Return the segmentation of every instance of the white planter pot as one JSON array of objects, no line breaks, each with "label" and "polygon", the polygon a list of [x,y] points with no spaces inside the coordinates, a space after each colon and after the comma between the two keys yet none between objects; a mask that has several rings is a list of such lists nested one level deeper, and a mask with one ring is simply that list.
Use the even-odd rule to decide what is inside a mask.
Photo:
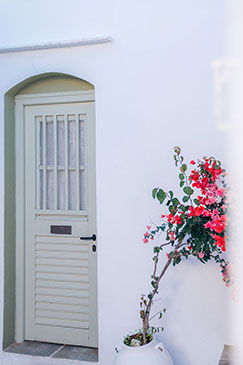
[{"label": "white planter pot", "polygon": [[170,355],[165,347],[163,343],[156,341],[154,338],[151,342],[143,346],[133,347],[128,346],[124,344],[115,347],[116,357],[114,361],[114,365],[175,365]]}]

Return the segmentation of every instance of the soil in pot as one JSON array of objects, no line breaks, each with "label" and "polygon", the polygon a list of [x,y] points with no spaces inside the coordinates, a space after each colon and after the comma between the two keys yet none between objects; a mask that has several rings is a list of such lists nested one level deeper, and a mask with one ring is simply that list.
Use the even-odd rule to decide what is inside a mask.
[{"label": "soil in pot", "polygon": [[[131,347],[143,346],[144,344],[143,338],[143,334],[141,333],[137,333],[130,335],[126,336],[124,340],[124,344]],[[153,338],[152,334],[147,334],[146,337],[146,344],[150,343],[151,342]]]}]

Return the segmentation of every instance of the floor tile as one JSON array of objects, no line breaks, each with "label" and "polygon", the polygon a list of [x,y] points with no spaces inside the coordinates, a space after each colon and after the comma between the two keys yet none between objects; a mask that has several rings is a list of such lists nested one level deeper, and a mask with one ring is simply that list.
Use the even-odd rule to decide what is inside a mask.
[{"label": "floor tile", "polygon": [[30,341],[25,341],[22,343],[16,343],[11,345],[6,349],[5,350],[6,352],[22,354],[30,355],[35,356],[42,356],[47,357],[51,356],[54,352],[58,350],[59,347],[60,349],[62,345],[58,344],[46,343],[42,342]]},{"label": "floor tile", "polygon": [[74,360],[85,361],[97,362],[98,360],[98,349],[94,348],[81,347],[65,345],[64,347],[63,347],[58,351],[54,354],[53,358],[62,358]]}]

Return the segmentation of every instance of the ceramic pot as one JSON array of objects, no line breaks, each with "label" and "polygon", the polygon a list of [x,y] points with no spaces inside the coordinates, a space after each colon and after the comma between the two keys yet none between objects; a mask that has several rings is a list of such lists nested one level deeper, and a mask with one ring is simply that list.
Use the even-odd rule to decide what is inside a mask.
[{"label": "ceramic pot", "polygon": [[116,356],[114,361],[114,365],[175,365],[170,355],[164,345],[164,344],[153,339],[151,342],[143,346],[133,347],[128,346],[124,344],[115,347]]}]

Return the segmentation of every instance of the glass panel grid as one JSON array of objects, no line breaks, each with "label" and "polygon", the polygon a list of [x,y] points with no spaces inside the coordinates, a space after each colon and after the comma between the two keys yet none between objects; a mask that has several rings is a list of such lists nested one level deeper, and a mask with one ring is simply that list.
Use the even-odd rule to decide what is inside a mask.
[{"label": "glass panel grid", "polygon": [[36,129],[36,209],[45,210],[77,210],[75,211],[85,210],[85,120],[85,116],[81,114],[76,115],[71,113],[66,115],[44,115],[35,117]]}]

